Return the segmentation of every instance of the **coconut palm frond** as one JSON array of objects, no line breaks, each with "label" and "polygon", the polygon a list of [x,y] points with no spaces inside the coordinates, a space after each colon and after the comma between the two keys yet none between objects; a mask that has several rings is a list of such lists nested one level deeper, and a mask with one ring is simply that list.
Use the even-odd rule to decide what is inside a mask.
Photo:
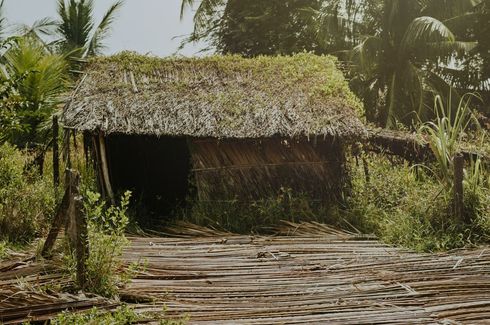
[{"label": "coconut palm frond", "polygon": [[101,21],[95,30],[90,41],[88,48],[88,55],[95,55],[100,53],[100,50],[104,48],[102,43],[105,38],[109,35],[111,27],[115,20],[115,16],[120,9],[123,5],[124,1],[118,1],[112,5],[104,15]]},{"label": "coconut palm frond", "polygon": [[406,29],[406,31],[401,43],[401,51],[407,51],[415,47],[428,43],[432,43],[441,41],[450,42],[455,42],[455,37],[451,30],[442,22],[435,18],[426,16],[415,18]]}]

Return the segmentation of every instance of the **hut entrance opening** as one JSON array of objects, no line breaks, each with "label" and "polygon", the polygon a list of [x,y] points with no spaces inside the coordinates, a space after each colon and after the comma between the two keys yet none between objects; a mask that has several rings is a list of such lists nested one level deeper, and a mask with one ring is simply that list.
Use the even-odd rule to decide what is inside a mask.
[{"label": "hut entrance opening", "polygon": [[127,190],[132,190],[132,201],[137,204],[140,221],[150,221],[151,219],[170,215],[174,209],[185,204],[190,191],[189,180],[191,165],[191,160],[186,138],[182,137],[164,137],[125,135],[111,135],[107,137],[108,161],[112,184],[116,192]]}]

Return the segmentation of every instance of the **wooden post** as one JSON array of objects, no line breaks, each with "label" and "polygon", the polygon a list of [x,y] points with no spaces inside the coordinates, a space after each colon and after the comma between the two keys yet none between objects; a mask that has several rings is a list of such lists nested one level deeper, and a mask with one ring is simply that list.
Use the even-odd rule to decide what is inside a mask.
[{"label": "wooden post", "polygon": [[68,169],[71,169],[71,159],[70,140],[70,136],[71,130],[66,128],[64,130],[63,140],[64,152],[64,158]]},{"label": "wooden post", "polygon": [[59,129],[58,116],[54,115],[56,116],[53,116],[52,124],[53,148],[53,183],[55,187],[55,190],[59,185],[60,178],[59,167],[59,145],[58,141],[59,135]]},{"label": "wooden post", "polygon": [[53,219],[50,231],[44,244],[41,254],[44,257],[48,257],[54,245],[60,230],[65,224],[65,228],[69,221],[68,217],[71,204],[72,206],[73,198],[72,200],[74,194],[78,195],[79,180],[79,175],[75,172],[71,170],[66,170],[66,186],[65,193],[61,202]]},{"label": "wooden post", "polygon": [[88,251],[88,235],[87,224],[83,210],[83,200],[81,196],[76,196],[73,200],[73,213],[74,213],[72,221],[74,221],[76,238],[75,245],[77,265],[77,282],[79,286],[84,290],[86,286],[86,263],[89,252]]},{"label": "wooden post", "polygon": [[[54,218],[48,235],[43,247],[41,254],[45,258],[49,257],[51,251],[54,246],[56,240],[60,230],[66,222],[66,215],[69,207],[70,199],[70,190],[67,188],[64,195],[60,205],[58,207],[56,214]],[[68,183],[68,187],[70,186]]]},{"label": "wooden post", "polygon": [[109,198],[111,203],[115,205],[114,196],[114,195],[110,181],[109,170],[107,160],[107,156],[105,144],[105,140],[102,132],[99,132],[99,140],[100,158],[101,166],[103,177],[105,187]]},{"label": "wooden post", "polygon": [[100,151],[98,143],[98,137],[94,135],[91,136],[92,140],[92,145],[94,150],[95,158],[94,160],[95,164],[97,180],[98,189],[101,194],[103,198],[106,198],[107,196],[105,188],[103,174],[101,164]]},{"label": "wooden post", "polygon": [[365,174],[365,178],[366,184],[369,184],[370,182],[370,176],[368,163],[366,158],[363,156],[362,158],[364,174]]},{"label": "wooden post", "polygon": [[463,186],[464,170],[464,158],[462,154],[458,154],[453,158],[454,170],[453,200],[454,208],[454,214],[458,220],[466,222],[468,220],[464,220],[464,190]]}]

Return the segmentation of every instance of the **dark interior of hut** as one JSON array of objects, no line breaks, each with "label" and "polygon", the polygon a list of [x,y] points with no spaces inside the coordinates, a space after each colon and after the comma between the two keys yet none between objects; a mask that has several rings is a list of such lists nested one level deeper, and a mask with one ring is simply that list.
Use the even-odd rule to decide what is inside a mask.
[{"label": "dark interior of hut", "polygon": [[139,222],[151,222],[155,220],[164,221],[164,217],[169,215],[177,208],[185,205],[191,191],[189,179],[191,165],[189,152],[186,139],[177,137],[131,136],[121,135],[109,135],[107,139],[108,162],[111,176],[111,181],[116,193],[126,190],[131,190],[133,205],[137,212]]},{"label": "dark interior of hut", "polygon": [[[226,220],[213,222],[213,226],[229,224],[228,215],[243,217],[257,215],[257,220],[262,220],[276,214],[286,218],[290,215],[296,218],[295,206],[308,203],[311,208],[319,211],[341,201],[348,178],[344,168],[344,157],[341,143],[330,138],[311,141],[306,139],[286,140],[280,138],[227,140],[207,139],[196,139],[180,137],[112,134],[106,137],[107,160],[111,184],[117,197],[127,190],[132,192],[131,206],[134,218],[144,228],[156,229],[173,222],[177,218],[184,217],[192,222],[200,223],[204,220],[205,225],[218,215],[224,215]],[[245,229],[257,227],[249,224]]]}]

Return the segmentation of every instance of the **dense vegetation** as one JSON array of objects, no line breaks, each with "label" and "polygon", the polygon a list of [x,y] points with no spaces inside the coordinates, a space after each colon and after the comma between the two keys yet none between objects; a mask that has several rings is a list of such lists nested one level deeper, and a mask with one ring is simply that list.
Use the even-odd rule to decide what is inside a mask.
[{"label": "dense vegetation", "polygon": [[[346,228],[375,233],[384,241],[422,251],[444,250],[488,241],[490,234],[490,177],[485,162],[478,155],[466,165],[464,181],[464,220],[455,218],[453,207],[454,156],[465,146],[482,147],[486,132],[477,121],[487,113],[490,71],[488,32],[490,25],[490,3],[486,1],[453,0],[449,1],[359,0],[289,0],[285,1],[229,0],[203,0],[195,12],[195,29],[187,41],[207,40],[212,51],[247,56],[289,54],[306,51],[337,56],[350,80],[351,87],[363,101],[364,107],[360,113],[377,126],[416,130],[430,145],[436,160],[425,165],[412,165],[400,159],[365,153],[351,156],[352,193],[339,207],[324,209],[312,205],[304,195],[284,189],[276,198],[256,202],[249,207],[231,206],[226,211],[197,205],[183,215],[187,220],[238,231],[260,230],[272,226],[284,218],[300,221],[325,221]],[[44,235],[60,198],[58,188],[52,184],[52,175],[34,166],[44,166],[51,138],[49,124],[53,115],[58,114],[83,67],[82,60],[102,53],[103,43],[122,3],[115,1],[98,24],[93,17],[93,0],[59,0],[57,19],[42,19],[32,25],[16,29],[14,36],[5,34],[6,18],[0,15],[0,257],[6,257],[12,244],[26,244]],[[127,242],[123,234],[129,222],[127,210],[130,195],[125,193],[118,206],[110,206],[101,200],[85,167],[80,167],[84,171],[83,192],[89,231],[88,290],[104,296],[116,296],[118,286],[124,284],[127,274],[119,272],[122,266],[118,258]],[[73,273],[74,258],[68,250],[62,250],[67,271]],[[476,101],[460,95],[470,91],[479,93],[484,101]],[[194,1],[183,0],[183,13]],[[103,317],[94,312],[86,320]],[[130,311],[122,311],[123,317],[133,317]]]},{"label": "dense vegetation", "polygon": [[[182,16],[188,7],[196,6],[194,31],[186,41],[206,40],[211,52],[255,57],[259,55],[287,55],[304,51],[337,56],[350,82],[351,87],[364,104],[360,114],[377,126],[415,131],[428,143],[436,160],[423,165],[414,165],[401,159],[359,151],[351,156],[352,193],[338,207],[325,209],[314,205],[303,194],[284,189],[276,197],[262,200],[246,207],[231,204],[226,210],[213,206],[196,205],[179,216],[197,223],[236,231],[269,230],[282,219],[328,222],[347,229],[375,234],[388,243],[412,248],[419,251],[437,251],[490,242],[490,175],[487,162],[478,153],[466,165],[464,171],[464,219],[456,219],[453,206],[454,158],[463,147],[490,152],[487,138],[490,92],[490,0],[202,0],[182,0]],[[43,18],[29,26],[22,26],[8,35],[6,18],[2,14],[3,1],[0,1],[0,259],[8,257],[12,248],[26,245],[44,236],[60,198],[60,189],[53,184],[50,166],[43,168],[53,140],[49,125],[52,117],[60,113],[86,59],[103,53],[103,43],[122,4],[119,0],[109,8],[100,22],[94,21],[94,0],[58,0],[57,19]],[[128,242],[124,235],[129,222],[128,211],[130,193],[124,194],[116,207],[104,202],[95,191],[91,168],[80,160],[74,163],[82,173],[82,192],[84,199],[84,211],[88,219],[90,254],[87,263],[87,291],[113,298],[137,264],[124,273],[119,258]],[[54,324],[107,323],[130,323],[141,319],[130,308],[123,307],[109,314],[94,310],[82,315],[60,314]],[[63,258],[66,271],[75,277],[73,252],[62,245],[54,252]],[[462,96],[467,92],[478,93],[482,100]]]},{"label": "dense vegetation", "polygon": [[[456,0],[446,1],[361,0],[309,1],[287,1],[276,15],[276,1],[224,1],[206,0],[200,2],[194,15],[195,29],[188,41],[207,39],[213,50],[223,53],[235,53],[250,56],[262,54],[288,54],[305,50],[338,55],[343,61],[351,78],[351,87],[365,103],[365,115],[368,121],[395,129],[400,122],[411,127],[420,120],[432,119],[431,100],[437,93],[445,100],[451,86],[462,94],[470,90],[488,93],[488,41],[483,39],[484,31],[488,29],[489,1]],[[183,14],[187,7],[196,3],[191,0],[182,0]],[[280,42],[274,40],[278,35]]]}]

